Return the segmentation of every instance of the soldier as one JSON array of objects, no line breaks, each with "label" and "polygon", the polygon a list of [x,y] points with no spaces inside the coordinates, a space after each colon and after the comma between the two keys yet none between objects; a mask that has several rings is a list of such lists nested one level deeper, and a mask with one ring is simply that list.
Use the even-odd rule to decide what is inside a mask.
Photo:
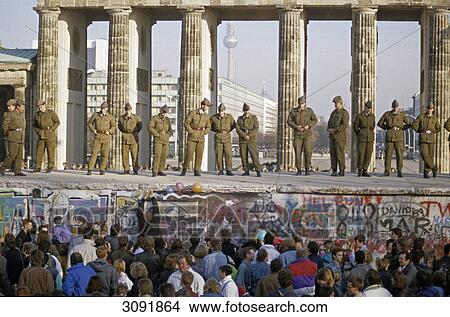
[{"label": "soldier", "polygon": [[420,154],[424,162],[424,178],[430,178],[429,173],[431,170],[433,174],[433,178],[435,178],[437,174],[437,167],[434,163],[434,159],[436,138],[436,134],[440,132],[441,126],[437,117],[433,115],[434,109],[433,103],[430,103],[427,107],[427,111],[419,115],[417,119],[412,123],[413,130],[419,133]]},{"label": "soldier", "polygon": [[[23,162],[23,149],[25,137],[26,120],[24,115],[25,107],[16,101],[15,110],[10,112],[5,113],[2,126],[3,135],[6,139],[8,143],[8,156],[0,165],[0,175],[4,176],[5,172],[5,168],[10,168],[14,162],[14,176],[27,176],[21,171]],[[9,103],[12,103],[11,99]]]},{"label": "soldier", "polygon": [[158,175],[161,176],[165,176],[168,175],[164,173],[166,166],[166,161],[168,153],[169,142],[169,138],[173,135],[173,131],[171,126],[170,119],[167,117],[168,109],[167,105],[164,105],[160,110],[159,114],[152,117],[149,122],[148,127],[148,131],[153,137],[153,148],[154,152],[152,172],[152,176],[154,177]]},{"label": "soldier", "polygon": [[[7,102],[7,112],[6,111],[3,115],[3,117],[4,119],[7,114],[7,113],[11,112],[15,111],[16,107],[17,101],[16,99],[9,99]],[[9,151],[7,137],[5,136],[2,138],[4,139],[5,153],[5,161],[8,161]]]},{"label": "soldier", "polygon": [[[346,136],[346,130],[348,126],[349,122],[349,114],[347,110],[343,108],[343,100],[341,96],[335,96],[332,101],[335,105],[335,110],[331,113],[329,121],[328,120],[327,130],[329,134],[330,142],[330,155],[332,172],[331,176],[345,176],[345,158]],[[337,167],[339,164],[339,175],[337,172]]]},{"label": "soldier", "polygon": [[211,124],[208,115],[208,109],[211,104],[208,99],[204,98],[201,103],[201,108],[191,111],[188,115],[184,123],[184,127],[188,133],[187,147],[185,159],[182,172],[180,176],[184,176],[193,159],[195,153],[194,174],[196,176],[201,176],[200,171],[204,147],[204,136],[208,134],[211,128]]},{"label": "soldier", "polygon": [[[450,131],[450,116],[445,123],[444,126],[444,127],[449,133]],[[450,151],[450,133],[448,138],[449,144],[449,153]]]},{"label": "soldier", "polygon": [[37,135],[36,154],[36,163],[33,172],[41,172],[41,168],[45,150],[47,150],[47,155],[48,163],[46,172],[50,174],[55,164],[55,153],[57,142],[56,130],[60,123],[58,116],[53,110],[47,108],[45,100],[39,100],[37,104],[38,108],[39,109],[34,118],[33,127]]},{"label": "soldier", "polygon": [[353,128],[355,133],[357,137],[357,144],[358,158],[357,163],[358,173],[358,177],[362,176],[369,177],[371,176],[367,171],[372,157],[374,141],[375,117],[373,113],[371,100],[365,103],[365,109],[360,113],[356,116],[353,124]]},{"label": "soldier", "polygon": [[288,117],[287,123],[294,131],[294,138],[293,143],[295,154],[295,163],[297,170],[296,175],[301,175],[301,155],[304,154],[305,175],[310,175],[311,160],[313,144],[312,135],[312,128],[318,121],[315,114],[312,109],[306,106],[306,98],[303,96],[298,99],[298,107],[291,110]]},{"label": "soldier", "polygon": [[403,177],[402,173],[403,161],[404,133],[402,132],[410,127],[410,123],[408,117],[404,113],[399,111],[399,102],[395,99],[392,103],[392,110],[385,112],[378,122],[377,124],[381,129],[387,130],[385,140],[385,171],[383,175],[384,177],[389,176],[391,167],[391,162],[393,150],[395,149],[397,166],[397,173],[398,177]]},{"label": "soldier", "polygon": [[221,102],[218,109],[220,112],[211,117],[211,130],[216,132],[214,140],[215,142],[215,146],[216,158],[218,170],[218,175],[223,175],[223,160],[225,156],[225,161],[226,175],[233,176],[232,169],[232,155],[231,136],[230,132],[236,127],[235,121],[231,114],[225,113],[226,106]]},{"label": "soldier", "polygon": [[248,153],[249,151],[257,174],[257,177],[261,177],[261,166],[259,161],[257,145],[257,134],[259,129],[259,125],[258,120],[256,116],[250,113],[250,106],[244,102],[243,106],[243,110],[244,114],[239,117],[237,121],[236,130],[239,136],[239,142],[241,158],[243,168],[244,172],[241,176],[246,176],[250,175],[249,173],[248,158]]},{"label": "soldier", "polygon": [[125,106],[125,113],[119,117],[118,124],[118,128],[121,133],[122,131],[122,159],[124,171],[123,174],[130,174],[129,154],[131,153],[133,170],[134,175],[138,175],[139,166],[138,163],[139,139],[138,135],[142,128],[142,122],[139,116],[132,113],[132,107],[128,102]]},{"label": "soldier", "polygon": [[101,104],[101,109],[99,112],[95,112],[91,117],[88,122],[88,126],[91,132],[95,135],[93,144],[91,157],[88,164],[88,170],[87,175],[91,175],[93,169],[96,162],[99,151],[101,154],[100,171],[100,175],[104,175],[108,160],[109,153],[110,149],[111,135],[116,131],[116,122],[113,116],[108,113],[108,104],[106,101]]}]

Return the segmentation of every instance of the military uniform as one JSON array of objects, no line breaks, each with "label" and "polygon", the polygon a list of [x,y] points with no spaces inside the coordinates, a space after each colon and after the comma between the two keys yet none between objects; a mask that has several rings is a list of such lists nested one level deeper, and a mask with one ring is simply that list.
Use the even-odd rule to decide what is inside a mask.
[{"label": "military uniform", "polygon": [[173,135],[173,131],[171,125],[169,117],[163,117],[160,113],[151,118],[148,124],[148,129],[149,133],[153,136],[153,153],[154,153],[152,170],[153,174],[162,174],[166,167],[166,162],[168,154],[169,138]]},{"label": "military uniform", "polygon": [[330,151],[331,167],[334,173],[336,173],[338,165],[339,165],[340,174],[343,175],[345,168],[345,157],[346,135],[346,130],[348,126],[349,122],[349,114],[347,110],[343,108],[339,109],[336,109],[332,112],[328,121],[327,129],[334,129],[334,132],[329,132],[330,146]]},{"label": "military uniform", "polygon": [[204,148],[204,137],[210,132],[211,126],[210,120],[209,116],[205,113],[200,113],[199,109],[190,112],[187,117],[184,123],[184,127],[188,133],[187,147],[187,151],[185,160],[183,166],[183,170],[187,170],[189,167],[193,159],[195,153],[194,172],[199,173],[201,166]]},{"label": "military uniform", "polygon": [[25,116],[16,109],[15,111],[8,112],[4,115],[2,127],[3,135],[6,139],[8,143],[8,157],[4,161],[0,169],[1,174],[4,175],[4,169],[7,168],[13,167],[14,171],[16,175],[25,175],[21,172],[23,161],[23,149],[25,137],[26,121]]},{"label": "military uniform", "polygon": [[131,153],[133,170],[136,174],[139,169],[138,161],[139,139],[138,135],[142,128],[142,122],[139,116],[132,114],[130,116],[126,113],[119,117],[118,124],[118,128],[121,133],[122,131],[122,159],[123,167],[125,172],[129,172],[130,165],[129,162],[129,156],[131,151]]},{"label": "military uniform", "polygon": [[35,170],[40,172],[45,151],[46,148],[47,153],[48,161],[47,170],[53,169],[55,164],[55,152],[57,143],[57,139],[56,130],[60,124],[59,119],[57,115],[54,111],[47,108],[45,112],[39,111],[35,115],[33,123],[33,127],[38,137],[37,139],[36,152],[36,161]]},{"label": "military uniform", "polygon": [[402,112],[398,112],[395,114],[391,111],[386,111],[383,115],[378,122],[377,125],[381,128],[387,131],[385,138],[385,174],[388,174],[391,168],[391,163],[393,150],[395,149],[397,165],[397,170],[400,175],[403,167],[404,130],[408,129],[410,127],[410,123],[408,117]]},{"label": "military uniform", "polygon": [[100,171],[104,171],[106,169],[109,155],[111,139],[111,135],[116,131],[116,122],[113,116],[110,113],[102,114],[101,111],[93,114],[88,122],[88,126],[91,132],[95,134],[91,157],[88,164],[88,171],[92,171],[96,162],[99,151],[101,155]]},{"label": "military uniform", "polygon": [[[4,119],[7,114],[7,113],[15,111],[15,108],[17,101],[16,99],[11,99],[7,101],[7,103],[8,111],[3,114],[3,117]],[[3,137],[4,143],[5,157],[4,161],[8,161],[9,159],[9,150],[7,138],[6,136]]]},{"label": "military uniform", "polygon": [[420,154],[424,162],[424,176],[426,177],[429,172],[432,171],[435,178],[436,174],[437,169],[434,163],[434,159],[436,139],[436,134],[440,132],[441,126],[437,117],[431,114],[431,115],[426,114],[422,113],[412,124],[413,130],[419,133]]},{"label": "military uniform", "polygon": [[[444,128],[449,132],[450,132],[450,116],[444,124]],[[449,146],[450,144],[450,135],[449,133],[448,142],[449,140]]]},{"label": "military uniform", "polygon": [[223,161],[225,156],[225,167],[227,172],[231,172],[232,168],[232,155],[231,136],[230,132],[235,128],[236,124],[234,119],[231,114],[225,113],[223,117],[220,117],[220,114],[216,114],[211,117],[211,131],[216,132],[214,137],[215,145],[216,159],[217,163],[217,167],[220,173],[223,172]]},{"label": "military uniform", "polygon": [[353,124],[353,128],[355,133],[357,137],[357,146],[358,156],[357,163],[358,175],[361,175],[361,172],[364,172],[364,176],[367,176],[367,170],[370,164],[373,152],[374,141],[375,139],[374,134],[375,124],[375,115],[372,113],[368,113],[365,111],[361,111],[356,117]]},{"label": "military uniform", "polygon": [[[309,175],[309,170],[311,166],[311,160],[313,144],[312,135],[312,128],[318,121],[315,114],[311,108],[307,107],[303,110],[299,107],[298,107],[291,110],[289,114],[287,122],[288,126],[294,130],[294,138],[293,143],[295,154],[295,164],[298,172],[296,173],[300,174],[301,168],[301,158],[302,152],[304,156],[305,173]],[[307,130],[300,131],[299,129],[304,127],[308,126]]]},{"label": "military uniform", "polygon": [[[236,126],[236,130],[239,136],[239,142],[241,158],[242,165],[246,175],[249,173],[248,158],[248,151],[251,157],[257,173],[260,174],[261,170],[261,166],[259,160],[257,145],[257,135],[259,128],[259,124],[256,115],[251,114],[246,118],[243,114],[238,118]],[[248,136],[250,138],[248,140],[244,137]]]}]

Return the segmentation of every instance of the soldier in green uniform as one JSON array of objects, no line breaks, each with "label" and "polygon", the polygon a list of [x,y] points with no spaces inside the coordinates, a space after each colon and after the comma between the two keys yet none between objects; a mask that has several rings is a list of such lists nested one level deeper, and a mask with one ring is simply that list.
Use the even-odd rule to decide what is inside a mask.
[{"label": "soldier in green uniform", "polygon": [[104,175],[108,160],[109,153],[110,151],[111,135],[115,133],[116,129],[116,122],[113,116],[108,113],[108,104],[106,101],[101,104],[101,109],[99,112],[95,112],[91,117],[88,122],[88,126],[90,130],[94,135],[94,140],[91,157],[88,164],[88,170],[87,175],[91,175],[93,169],[97,159],[97,155],[101,153],[100,171],[100,175]]},{"label": "soldier in green uniform", "polygon": [[38,108],[39,109],[34,118],[33,127],[37,135],[36,154],[36,163],[33,172],[40,172],[45,151],[46,149],[48,162],[46,172],[50,174],[55,164],[55,153],[57,142],[56,128],[61,124],[57,115],[52,109],[47,109],[46,102],[43,100],[39,100],[37,104]]},{"label": "soldier in green uniform", "polygon": [[153,159],[152,176],[154,177],[158,175],[161,176],[165,176],[167,175],[164,171],[166,167],[166,160],[168,155],[169,139],[173,134],[173,131],[171,126],[170,119],[167,117],[168,109],[167,105],[164,105],[160,110],[159,114],[152,117],[149,122],[148,127],[148,131],[153,137],[153,151],[154,155]]},{"label": "soldier in green uniform", "polygon": [[210,132],[211,126],[210,119],[208,115],[208,109],[211,104],[208,99],[204,98],[201,103],[201,108],[191,111],[188,115],[184,123],[184,127],[188,133],[187,147],[185,159],[182,172],[180,176],[185,176],[188,169],[193,159],[195,153],[194,172],[194,176],[201,176],[200,171],[204,147],[204,137]]},{"label": "soldier in green uniform", "polygon": [[0,165],[0,175],[4,176],[5,172],[5,168],[10,168],[14,163],[14,176],[27,176],[21,171],[23,162],[23,149],[25,137],[26,122],[24,112],[25,107],[16,102],[15,110],[10,112],[5,113],[3,120],[2,128],[3,136],[8,140],[8,156]]},{"label": "soldier in green uniform", "polygon": [[369,177],[372,175],[368,174],[368,169],[372,157],[374,142],[375,116],[372,109],[372,102],[368,100],[365,104],[365,109],[357,115],[354,121],[353,126],[354,131],[357,137],[357,145],[358,157],[357,161],[358,177],[362,176]]},{"label": "soldier in green uniform", "polygon": [[[335,110],[331,113],[330,118],[328,121],[327,130],[329,134],[330,142],[330,155],[332,172],[331,176],[345,176],[345,158],[346,136],[346,130],[349,124],[349,114],[347,110],[342,107],[344,107],[343,100],[341,96],[335,96],[332,101],[335,105]],[[337,168],[339,164],[339,175],[337,172]]]},{"label": "soldier in green uniform", "polygon": [[293,143],[295,154],[295,163],[297,170],[297,175],[301,175],[301,155],[304,154],[305,175],[310,175],[311,160],[313,144],[312,135],[312,128],[318,121],[315,114],[312,109],[306,106],[306,98],[303,96],[298,99],[298,107],[291,110],[288,117],[287,123],[294,131],[294,138]]},{"label": "soldier in green uniform", "polygon": [[232,169],[232,155],[231,136],[230,132],[235,128],[236,124],[234,119],[231,114],[225,113],[226,107],[222,102],[218,108],[219,111],[220,112],[211,117],[211,130],[216,133],[214,138],[215,144],[216,159],[217,163],[218,171],[218,175],[223,175],[223,161],[225,157],[225,161],[226,175],[233,176]]},{"label": "soldier in green uniform", "polygon": [[436,138],[436,134],[440,132],[441,126],[437,117],[433,115],[434,110],[434,106],[431,102],[427,107],[427,111],[419,115],[416,120],[412,124],[413,130],[419,133],[420,154],[424,162],[424,178],[429,178],[429,172],[432,171],[434,179],[437,175],[438,168],[434,163],[435,150]]},{"label": "soldier in green uniform", "polygon": [[244,172],[241,176],[246,176],[250,175],[249,173],[248,158],[248,153],[249,151],[258,177],[261,177],[261,166],[259,160],[257,145],[257,134],[259,129],[259,125],[258,120],[256,116],[250,113],[250,106],[244,102],[243,106],[243,110],[244,114],[237,119],[236,130],[239,136],[239,144],[240,148],[241,160]]},{"label": "soldier in green uniform", "polygon": [[[9,99],[7,102],[7,112],[6,111],[3,115],[3,117],[4,119],[7,114],[7,113],[11,112],[15,111],[16,107],[17,101],[16,99]],[[8,161],[9,151],[7,138],[5,137],[3,137],[4,141],[5,151],[5,161]]]},{"label": "soldier in green uniform", "polygon": [[385,112],[378,122],[377,125],[381,128],[387,131],[385,139],[385,173],[381,176],[389,176],[391,167],[392,154],[395,148],[397,167],[397,173],[398,177],[402,177],[404,140],[404,130],[410,128],[410,123],[408,117],[403,112],[399,111],[399,102],[395,99],[392,103],[392,110]]},{"label": "soldier in green uniform", "polygon": [[119,117],[118,124],[118,128],[121,133],[122,131],[122,161],[124,170],[124,174],[130,174],[129,156],[131,151],[132,163],[134,175],[138,175],[139,166],[138,162],[139,140],[139,133],[142,128],[142,122],[139,116],[132,113],[132,107],[128,102],[125,106],[125,113]]}]

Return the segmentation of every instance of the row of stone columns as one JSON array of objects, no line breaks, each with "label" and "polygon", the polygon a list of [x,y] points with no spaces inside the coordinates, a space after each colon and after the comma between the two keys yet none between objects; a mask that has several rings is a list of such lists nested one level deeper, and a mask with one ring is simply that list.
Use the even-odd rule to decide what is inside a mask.
[{"label": "row of stone columns", "polygon": [[[292,141],[292,131],[286,124],[288,112],[296,105],[297,98],[305,94],[306,68],[306,19],[303,7],[282,7],[279,12],[279,72],[277,158],[278,170],[289,170],[294,164]],[[427,43],[422,43],[423,67],[427,73],[422,79],[422,91],[427,94],[422,100],[422,107],[432,101],[436,104],[436,113],[443,123],[450,114],[450,34],[447,10],[437,9],[425,12],[425,17],[421,21],[423,33],[427,33]],[[182,9],[180,88],[178,116],[179,146],[178,151],[180,163],[183,159],[186,142],[186,136],[183,126],[184,118],[188,112],[198,106],[202,96],[203,65],[202,60],[202,24],[203,8]],[[377,10],[372,8],[354,8],[352,15],[352,78],[351,82],[352,102],[352,117],[362,110],[366,101],[370,100],[376,106],[376,52],[377,44],[376,19]],[[129,20],[130,8],[112,8],[108,10],[110,17],[108,87],[108,100],[112,114],[118,118],[121,108],[129,99],[129,34]],[[58,18],[60,11],[56,9],[37,9],[39,16],[38,97],[45,99],[52,109],[57,109]],[[446,173],[450,172],[450,156],[445,131],[438,136],[436,161],[442,172]],[[116,134],[113,139],[112,164],[114,169],[121,169],[120,145],[120,135]],[[352,158],[352,169],[356,168],[355,141],[353,137]]]}]

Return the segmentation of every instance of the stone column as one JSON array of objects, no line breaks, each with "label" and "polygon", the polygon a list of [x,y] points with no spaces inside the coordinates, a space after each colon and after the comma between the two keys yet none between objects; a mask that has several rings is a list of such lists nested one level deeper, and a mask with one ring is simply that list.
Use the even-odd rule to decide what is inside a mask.
[{"label": "stone column", "polygon": [[[435,108],[435,115],[437,116],[442,127],[445,122],[450,116],[450,32],[449,17],[450,11],[443,9],[435,9],[427,12],[428,18],[428,23],[422,26],[422,31],[428,32],[428,43],[424,43],[427,47],[426,52],[427,68],[426,93],[422,107],[423,112],[426,106],[433,101]],[[439,173],[450,173],[450,158],[448,136],[448,132],[442,128],[441,132],[437,135],[435,163],[439,168]]]},{"label": "stone column", "polygon": [[[373,108],[373,112],[376,113],[376,56],[377,40],[376,17],[377,9],[369,8],[354,8],[352,22],[352,68],[351,87],[352,101],[351,118],[352,125],[357,114],[364,110],[364,106],[367,100],[372,101]],[[357,169],[357,141],[355,133],[352,131],[351,164],[351,170],[354,171]],[[375,150],[372,156],[370,169],[375,166]]]},{"label": "stone column", "polygon": [[304,88],[304,70],[305,58],[304,54],[305,36],[305,25],[303,9],[298,7],[281,7],[279,13],[279,57],[278,110],[277,143],[277,170],[282,171],[289,171],[295,164],[293,145],[293,130],[287,126],[287,120],[290,110],[296,106],[297,99],[305,93]]},{"label": "stone column", "polygon": [[37,8],[36,10],[39,15],[38,55],[37,58],[37,99],[41,99],[45,100],[49,108],[57,111],[58,103],[58,70],[58,18],[60,14],[59,8],[49,9],[45,9]]},{"label": "stone column", "polygon": [[[108,83],[107,98],[110,112],[117,120],[123,111],[123,107],[129,101],[129,15],[131,12],[130,8],[109,8],[108,12],[110,16],[109,35]],[[112,138],[110,157],[111,168],[115,170],[122,170],[121,147],[121,139],[120,132],[116,131]]]},{"label": "stone column", "polygon": [[186,142],[187,135],[184,126],[184,121],[188,113],[200,105],[201,97],[201,70],[202,64],[201,60],[202,30],[202,20],[203,8],[190,8],[181,10],[182,16],[181,47],[180,76],[180,80],[179,84],[180,94],[178,113],[178,157],[179,165],[183,164],[185,151],[187,140]]}]

